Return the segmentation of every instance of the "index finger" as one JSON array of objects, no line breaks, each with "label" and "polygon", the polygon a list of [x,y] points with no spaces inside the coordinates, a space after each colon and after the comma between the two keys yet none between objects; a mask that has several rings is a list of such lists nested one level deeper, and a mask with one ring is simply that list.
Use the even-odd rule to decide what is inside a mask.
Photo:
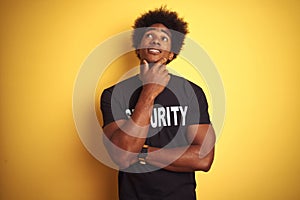
[{"label": "index finger", "polygon": [[146,73],[149,69],[149,65],[146,60],[143,60],[142,63],[141,68],[141,72],[142,74]]}]

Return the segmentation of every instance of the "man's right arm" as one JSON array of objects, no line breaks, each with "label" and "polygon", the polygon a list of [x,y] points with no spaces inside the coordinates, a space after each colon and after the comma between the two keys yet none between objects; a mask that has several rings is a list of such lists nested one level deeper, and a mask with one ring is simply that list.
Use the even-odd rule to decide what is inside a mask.
[{"label": "man's right arm", "polygon": [[150,114],[152,110],[153,104],[153,100],[147,97],[144,89],[143,89],[140,96],[133,113],[130,119],[126,120],[120,120],[110,123],[104,127],[103,131],[105,135],[109,141],[106,142],[106,147],[111,157],[116,164],[121,168],[126,168],[135,162],[137,157],[136,154],[140,152],[147,136],[150,118]]},{"label": "man's right arm", "polygon": [[106,125],[103,130],[107,140],[106,140],[105,144],[108,151],[113,161],[121,168],[126,168],[137,161],[137,155],[141,150],[145,142],[148,133],[150,121],[152,110],[154,103],[155,98],[161,93],[169,81],[170,77],[167,70],[164,64],[166,60],[162,59],[152,67],[150,69],[148,63],[144,62],[141,68],[140,78],[143,83],[143,88],[136,105],[134,111],[129,120],[120,120],[112,122]]}]

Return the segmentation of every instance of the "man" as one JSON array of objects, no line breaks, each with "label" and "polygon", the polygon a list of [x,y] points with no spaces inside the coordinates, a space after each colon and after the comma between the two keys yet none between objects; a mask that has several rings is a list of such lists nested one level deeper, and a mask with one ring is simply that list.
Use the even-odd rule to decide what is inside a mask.
[{"label": "man", "polygon": [[183,44],[184,36],[188,33],[187,23],[174,12],[162,7],[144,14],[135,21],[133,37],[133,44],[140,62],[140,74],[121,82],[114,86],[104,90],[101,97],[101,108],[104,121],[105,145],[113,161],[120,167],[119,174],[119,200],[146,200],[150,199],[169,200],[196,200],[195,190],[196,186],[194,171],[208,171],[213,163],[214,154],[215,135],[209,119],[207,100],[201,88],[193,83],[181,77],[170,74],[165,66],[176,58]]}]

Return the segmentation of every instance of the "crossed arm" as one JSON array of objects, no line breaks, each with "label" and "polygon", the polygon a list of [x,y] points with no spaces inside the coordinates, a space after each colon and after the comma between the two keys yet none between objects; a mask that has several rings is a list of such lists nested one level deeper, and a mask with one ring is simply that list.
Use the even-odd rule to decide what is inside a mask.
[{"label": "crossed arm", "polygon": [[167,170],[179,172],[203,171],[208,172],[213,162],[214,157],[214,153],[215,135],[212,126],[208,124],[202,124],[200,125],[189,125],[187,135],[189,142],[190,140],[190,145],[185,147],[181,147],[166,149],[160,149],[152,147],[149,147],[149,153],[147,159],[148,163],[156,166],[165,168]]},{"label": "crossed arm", "polygon": [[[161,60],[151,68],[145,63],[145,67],[141,71],[141,78],[144,83],[142,91],[133,113],[129,120],[119,120],[109,124],[104,127],[104,132],[108,142],[104,142],[112,159],[120,168],[126,168],[138,161],[137,155],[141,150],[147,136],[149,128],[151,114],[155,98],[163,91],[170,78],[164,64],[165,60]],[[181,172],[187,172],[199,170],[202,171],[208,171],[210,168],[214,158],[215,132],[210,124],[198,124],[196,125],[190,125],[187,129],[187,138],[190,145],[184,147],[170,148],[169,149],[163,148],[149,147],[146,159],[147,163],[155,166],[164,168],[167,170]]]},{"label": "crossed arm", "polygon": [[[191,142],[189,146],[172,148],[163,148],[149,147],[148,154],[146,158],[147,163],[159,167],[172,171],[180,172],[203,171],[208,172],[211,166],[214,158],[215,133],[211,125],[207,124],[203,124],[199,125],[189,125],[187,135],[189,141]],[[145,141],[145,138],[135,137],[124,132],[124,129],[128,129],[127,126],[132,126],[131,128],[137,130],[138,128],[129,121],[121,120],[120,121],[109,123],[104,129],[105,135],[110,139],[111,143],[107,143],[107,147],[109,150],[110,155],[116,164],[118,164],[120,168],[126,168],[138,161],[137,154],[140,152]],[[146,127],[141,127],[141,132],[146,132]]]}]

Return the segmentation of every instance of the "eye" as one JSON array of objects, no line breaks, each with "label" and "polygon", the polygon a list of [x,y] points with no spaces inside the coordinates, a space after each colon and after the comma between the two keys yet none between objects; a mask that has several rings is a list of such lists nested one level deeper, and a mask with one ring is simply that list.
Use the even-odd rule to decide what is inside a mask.
[{"label": "eye", "polygon": [[152,40],[153,36],[151,33],[149,33],[147,34],[146,35],[147,38],[151,38]]},{"label": "eye", "polygon": [[167,42],[168,42],[168,38],[166,37],[162,37],[162,41]]}]

